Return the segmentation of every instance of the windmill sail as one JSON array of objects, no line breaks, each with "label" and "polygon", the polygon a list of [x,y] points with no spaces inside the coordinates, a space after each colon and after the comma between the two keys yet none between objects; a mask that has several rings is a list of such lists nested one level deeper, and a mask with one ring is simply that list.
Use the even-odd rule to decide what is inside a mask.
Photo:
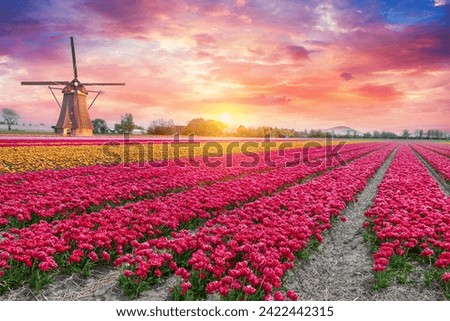
[{"label": "windmill sail", "polygon": [[60,107],[60,114],[56,126],[56,132],[65,135],[69,134],[80,136],[90,136],[93,134],[92,130],[92,126],[88,111],[98,96],[99,92],[98,92],[88,109],[87,96],[90,91],[85,88],[85,86],[124,86],[126,83],[100,82],[83,83],[78,80],[78,75],[76,58],[74,41],[73,37],[70,37],[72,64],[74,77],[72,81],[22,81],[20,85],[46,85],[51,90],[50,86],[59,85],[65,86],[62,90],[63,96],[63,101]]},{"label": "windmill sail", "polygon": [[124,83],[83,83],[84,86],[123,86],[126,84]]},{"label": "windmill sail", "polygon": [[70,37],[71,44],[72,60],[73,65],[74,79],[77,79],[78,77],[77,69],[76,60],[75,50],[73,37]]},{"label": "windmill sail", "polygon": [[22,80],[21,85],[44,85],[48,86],[55,85],[67,85],[70,83],[67,81],[23,81]]}]

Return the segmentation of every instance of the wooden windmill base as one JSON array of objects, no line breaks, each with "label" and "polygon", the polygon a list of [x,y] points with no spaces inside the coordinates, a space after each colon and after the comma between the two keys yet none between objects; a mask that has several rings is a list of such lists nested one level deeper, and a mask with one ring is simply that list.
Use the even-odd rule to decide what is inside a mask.
[{"label": "wooden windmill base", "polygon": [[79,91],[75,92],[64,93],[60,114],[56,127],[56,133],[65,136],[93,136],[93,127],[89,116],[86,97],[86,94]]},{"label": "wooden windmill base", "polygon": [[58,134],[62,136],[93,136],[93,129],[84,129],[76,128],[78,129],[64,128],[56,128],[56,134]]}]

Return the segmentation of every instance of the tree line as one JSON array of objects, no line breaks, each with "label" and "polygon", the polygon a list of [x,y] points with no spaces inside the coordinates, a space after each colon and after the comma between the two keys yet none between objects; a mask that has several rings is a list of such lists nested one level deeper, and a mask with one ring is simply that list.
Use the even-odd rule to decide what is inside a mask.
[{"label": "tree line", "polygon": [[176,126],[173,120],[169,120],[159,119],[152,121],[145,132],[150,135],[173,135],[177,133],[184,135],[194,134],[200,136],[225,136],[248,137],[263,137],[269,135],[272,137],[285,138],[291,137],[306,138],[324,138],[331,136],[338,138],[354,138],[397,139],[408,139],[412,138],[421,139],[448,139],[448,133],[439,129],[427,129],[429,130],[418,129],[411,133],[408,129],[404,129],[400,135],[390,131],[380,131],[376,130],[359,134],[355,131],[348,131],[344,134],[338,135],[319,129],[315,129],[300,131],[292,129],[273,127],[268,126],[252,127],[239,126],[235,132],[225,131],[228,126],[219,121],[213,120],[206,120],[202,118],[195,118],[188,122],[187,126]]},{"label": "tree line", "polygon": [[305,131],[299,133],[300,137],[317,138],[325,138],[328,136],[339,138],[364,138],[368,139],[372,138],[377,139],[447,139],[450,135],[445,131],[438,129],[427,129],[429,130],[418,129],[411,133],[408,129],[404,129],[401,135],[388,131],[381,131],[375,130],[371,132],[367,132],[359,134],[355,131],[348,131],[343,134],[336,134],[332,133],[322,130],[311,129],[310,131],[305,130]]},{"label": "tree line", "polygon": [[[104,119],[98,118],[92,120],[92,125],[94,133],[101,134],[112,133],[132,133],[137,131],[143,134],[156,135],[173,135],[177,133],[183,135],[212,136],[217,137],[224,136],[247,137],[263,137],[269,135],[273,137],[285,138],[289,137],[310,138],[323,138],[330,136],[341,138],[410,139],[449,139],[449,133],[440,129],[417,129],[412,132],[405,128],[400,135],[393,132],[376,130],[360,134],[355,131],[348,130],[346,133],[338,135],[319,129],[315,129],[300,131],[292,129],[273,127],[268,126],[252,127],[239,126],[235,132],[226,131],[227,125],[222,122],[214,120],[201,118],[196,118],[189,121],[186,126],[176,126],[172,119],[167,120],[161,119],[153,120],[146,129],[135,124],[133,115],[129,113],[122,115],[119,123],[115,123],[113,129],[110,129]],[[1,119],[0,124],[6,124],[10,132],[13,125],[17,125],[20,115],[12,109],[4,107],[1,111]]]}]

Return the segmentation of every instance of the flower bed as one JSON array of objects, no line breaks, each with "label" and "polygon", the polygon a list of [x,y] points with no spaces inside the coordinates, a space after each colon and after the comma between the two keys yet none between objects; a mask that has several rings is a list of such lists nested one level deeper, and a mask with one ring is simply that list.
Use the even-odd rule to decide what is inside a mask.
[{"label": "flower bed", "polygon": [[376,288],[387,287],[394,278],[399,282],[406,282],[408,274],[414,267],[409,263],[413,260],[424,262],[428,268],[424,276],[425,282],[430,283],[434,280],[438,281],[442,285],[445,295],[450,296],[450,286],[449,282],[450,268],[450,199],[444,195],[436,182],[430,175],[425,167],[408,146],[402,145],[399,149],[380,186],[373,205],[365,214],[368,220],[365,226],[371,232],[366,233],[366,238],[371,241],[376,251],[374,255],[374,269],[377,280]]},{"label": "flower bed", "polygon": [[[285,151],[283,156],[279,151],[272,151],[269,155],[274,166],[270,166],[263,161],[264,153],[257,154],[261,161],[248,167],[240,166],[241,162],[248,162],[250,158],[242,154],[235,154],[231,159],[226,156],[209,159],[211,163],[218,162],[219,166],[210,167],[198,157],[193,159],[191,163],[186,159],[174,160],[167,161],[167,166],[160,167],[147,163],[134,163],[123,166],[106,167],[100,165],[54,171],[32,172],[0,175],[0,182],[3,188],[3,192],[0,196],[0,225],[12,224],[16,228],[44,219],[51,219],[60,217],[72,212],[96,211],[107,205],[118,205],[177,191],[185,190],[200,185],[208,185],[225,180],[276,169],[283,170],[287,159],[293,159],[295,154],[302,156],[302,149],[291,149]],[[361,144],[344,146],[341,153],[345,154],[354,151],[363,152],[372,148],[380,148],[383,144],[368,146]],[[311,160],[315,160],[325,157],[327,152],[326,148],[311,150],[308,155]],[[233,161],[234,165],[227,163],[229,159]],[[180,166],[180,162],[184,162],[186,166]],[[198,166],[192,165],[195,160]]]},{"label": "flower bed", "polygon": [[[293,167],[283,167],[275,170],[217,183],[206,187],[199,187],[180,193],[150,200],[146,200],[114,208],[107,207],[97,212],[72,215],[64,219],[51,222],[42,221],[20,229],[11,229],[3,235],[4,239],[0,243],[0,271],[4,276],[0,285],[3,290],[19,285],[29,279],[32,286],[38,288],[50,281],[51,274],[57,269],[88,272],[93,265],[112,261],[119,255],[133,251],[140,241],[167,236],[183,227],[196,227],[199,222],[215,217],[231,207],[235,207],[268,194],[276,193],[294,183],[315,173],[319,173],[340,163],[337,159],[331,158],[330,162],[322,161],[319,166],[313,167],[303,164]],[[360,157],[375,149],[380,149],[384,153],[389,149],[386,144],[375,144],[361,148],[354,147],[349,151],[341,155],[344,161]],[[167,252],[163,265],[170,261]],[[340,171],[335,174],[330,177],[338,178]],[[317,156],[326,154],[319,150]],[[192,224],[186,226],[180,224]]]},{"label": "flower bed", "polygon": [[348,202],[355,200],[356,194],[364,188],[370,178],[386,159],[392,150],[393,146],[377,151],[306,183],[292,187],[276,195],[261,198],[254,202],[221,214],[210,220],[194,234],[184,230],[166,237],[156,238],[140,243],[134,242],[134,255],[127,254],[120,257],[115,261],[115,265],[124,267],[124,272],[120,279],[126,291],[131,294],[136,294],[155,282],[157,278],[173,270],[182,281],[173,291],[174,298],[192,300],[206,298],[207,294],[218,293],[224,300],[272,300],[297,299],[297,294],[283,287],[282,280],[284,273],[293,267],[296,259],[304,256],[309,248],[322,241],[322,233],[332,227],[333,217],[339,216]]},{"label": "flower bed", "polygon": [[430,164],[442,177],[442,178],[448,182],[450,182],[450,156],[445,156],[437,151],[439,149],[432,149],[428,148],[429,144],[424,146],[421,144],[412,144],[412,148]]}]

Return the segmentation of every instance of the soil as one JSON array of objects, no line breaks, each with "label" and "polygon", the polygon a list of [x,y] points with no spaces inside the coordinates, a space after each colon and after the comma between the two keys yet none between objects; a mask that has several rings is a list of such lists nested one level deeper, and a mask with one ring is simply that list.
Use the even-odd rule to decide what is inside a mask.
[{"label": "soil", "polygon": [[[437,285],[425,286],[420,272],[425,268],[416,263],[416,272],[410,275],[406,284],[393,283],[388,288],[377,291],[373,291],[374,277],[372,270],[373,259],[369,244],[363,240],[361,227],[365,219],[363,214],[371,205],[377,189],[396,152],[394,151],[370,181],[366,187],[358,196],[358,202],[350,203],[344,213],[347,218],[346,222],[338,221],[335,225],[325,236],[323,242],[307,261],[299,261],[296,267],[287,273],[284,284],[288,288],[299,294],[299,299],[307,301],[351,301],[355,300],[376,301],[398,301],[436,301],[445,300],[442,289]],[[91,276],[85,277],[78,275],[65,276],[57,275],[53,283],[43,289],[37,294],[25,286],[0,296],[0,300],[12,301],[17,300],[29,301],[33,300],[44,301],[48,300],[55,301],[61,300],[72,301],[80,300],[87,301],[125,301],[129,299],[123,295],[122,290],[117,280],[118,271],[105,267],[98,267],[93,270]],[[171,300],[169,289],[176,284],[177,278],[173,276],[164,280],[159,284],[146,291],[136,300],[155,301]]]}]

